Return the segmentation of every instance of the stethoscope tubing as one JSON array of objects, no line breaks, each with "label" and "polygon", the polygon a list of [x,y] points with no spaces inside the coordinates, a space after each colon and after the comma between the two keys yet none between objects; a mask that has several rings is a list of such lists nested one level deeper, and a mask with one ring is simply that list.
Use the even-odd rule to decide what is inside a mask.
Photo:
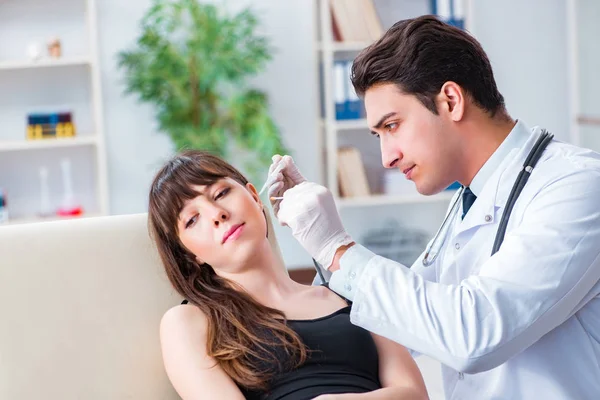
[{"label": "stethoscope tubing", "polygon": [[[542,129],[542,132],[528,155],[518,176],[514,183],[510,193],[498,227],[491,254],[494,255],[499,249],[504,239],[507,226],[512,210],[532,172],[547,146],[553,138],[553,135]],[[452,206],[435,235],[431,243],[426,249],[421,263],[425,266],[431,266],[435,261],[439,253],[442,249],[447,235],[447,232],[442,235],[442,233],[448,226],[449,220],[455,216],[458,203],[466,187],[462,186]],[[321,268],[314,258],[312,259],[316,270],[322,283],[326,285],[328,283],[323,274]],[[441,234],[442,238],[439,250],[433,254],[431,258],[428,257]]]},{"label": "stethoscope tubing", "polygon": [[[499,224],[491,254],[494,255],[499,249],[503,242],[510,215],[515,204],[534,168],[547,146],[553,138],[553,135],[542,129],[542,133],[527,156],[522,168],[511,190]],[[457,196],[452,206],[435,235],[431,243],[426,249],[421,263],[425,266],[430,266],[434,263],[442,249],[448,232],[442,233],[447,226],[449,219],[455,217],[459,200],[465,188],[463,186]],[[429,256],[440,236],[443,238],[438,251]]]}]

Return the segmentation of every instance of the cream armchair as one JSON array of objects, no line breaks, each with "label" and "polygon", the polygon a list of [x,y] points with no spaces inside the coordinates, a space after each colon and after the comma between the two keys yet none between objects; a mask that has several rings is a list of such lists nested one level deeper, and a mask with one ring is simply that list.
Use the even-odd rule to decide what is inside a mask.
[{"label": "cream armchair", "polygon": [[[164,372],[159,345],[158,327],[163,312],[182,301],[170,286],[148,234],[146,214],[138,214],[0,227],[0,389],[0,399],[53,400],[83,399],[87,400],[152,399],[179,399]],[[272,245],[279,251],[274,235],[270,235]]]}]

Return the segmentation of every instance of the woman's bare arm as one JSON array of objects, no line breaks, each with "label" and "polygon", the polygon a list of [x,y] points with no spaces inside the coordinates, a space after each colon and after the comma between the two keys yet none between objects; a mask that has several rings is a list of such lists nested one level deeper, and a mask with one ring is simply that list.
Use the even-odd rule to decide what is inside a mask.
[{"label": "woman's bare arm", "polygon": [[184,400],[224,399],[231,400],[242,400],[245,398],[234,382],[219,366],[213,358],[208,356],[206,351],[207,335],[207,320],[205,316],[197,307],[190,305],[180,305],[171,309],[163,316],[160,327],[160,335],[163,358],[166,371],[171,382],[178,393]]}]

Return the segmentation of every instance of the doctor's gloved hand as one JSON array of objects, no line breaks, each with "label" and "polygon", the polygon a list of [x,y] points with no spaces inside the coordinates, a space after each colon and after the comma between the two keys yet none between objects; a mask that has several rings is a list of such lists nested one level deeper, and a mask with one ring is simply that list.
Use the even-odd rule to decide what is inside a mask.
[{"label": "doctor's gloved hand", "polygon": [[[283,156],[278,155],[274,155],[272,159],[272,163],[269,169],[269,177],[273,175],[273,180],[268,189],[269,200],[272,197],[282,197],[287,190],[307,180],[304,177],[300,172],[294,162],[291,156],[287,155]],[[281,199],[277,199],[275,200],[270,200],[275,214],[278,215]]]},{"label": "doctor's gloved hand", "polygon": [[285,192],[277,216],[280,223],[290,227],[294,237],[317,262],[327,269],[331,266],[337,249],[353,242],[352,238],[346,233],[343,226],[331,192],[325,187],[312,182],[301,182]]}]

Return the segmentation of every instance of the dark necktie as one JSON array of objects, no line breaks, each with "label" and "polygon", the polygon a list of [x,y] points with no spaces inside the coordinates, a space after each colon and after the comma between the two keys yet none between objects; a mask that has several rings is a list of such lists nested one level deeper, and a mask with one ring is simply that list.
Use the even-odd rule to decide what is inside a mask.
[{"label": "dark necktie", "polygon": [[466,187],[464,191],[463,190],[462,198],[463,212],[461,218],[463,220],[465,216],[477,198],[475,194],[471,191],[469,187]]}]

